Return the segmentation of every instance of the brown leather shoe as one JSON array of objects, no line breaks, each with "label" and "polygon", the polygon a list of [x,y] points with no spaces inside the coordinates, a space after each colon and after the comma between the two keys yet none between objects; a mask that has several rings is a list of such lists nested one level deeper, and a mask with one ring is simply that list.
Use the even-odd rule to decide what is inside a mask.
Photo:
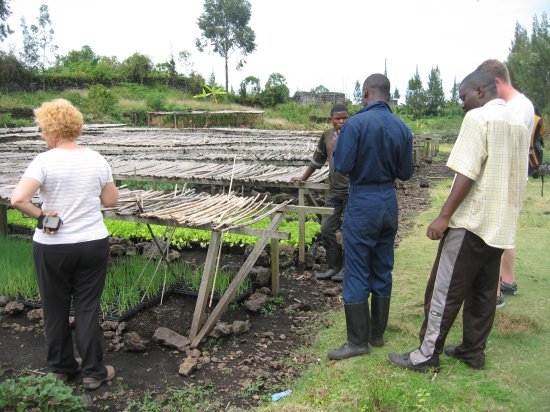
[{"label": "brown leather shoe", "polygon": [[87,377],[83,378],[83,384],[85,389],[90,390],[95,390],[97,389],[105,382],[111,381],[115,376],[115,372],[114,368],[110,365],[106,365],[107,373],[106,377],[102,379],[98,379],[92,378]]}]

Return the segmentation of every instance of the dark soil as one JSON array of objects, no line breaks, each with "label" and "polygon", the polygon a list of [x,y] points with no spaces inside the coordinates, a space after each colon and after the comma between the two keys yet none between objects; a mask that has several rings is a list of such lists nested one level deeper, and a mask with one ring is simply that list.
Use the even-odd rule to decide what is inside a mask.
[{"label": "dark soil", "polygon": [[[87,392],[91,410],[124,410],[132,401],[142,402],[147,392],[150,399],[166,404],[171,392],[168,388],[185,389],[196,410],[226,410],[228,406],[245,409],[257,405],[270,395],[288,389],[288,381],[299,375],[303,369],[319,361],[313,356],[307,354],[307,346],[315,342],[317,331],[328,325],[324,315],[327,311],[341,309],[341,285],[330,281],[318,282],[312,274],[314,268],[302,269],[292,267],[281,272],[281,300],[273,302],[262,314],[249,313],[240,305],[232,305],[220,320],[230,323],[234,320],[250,320],[250,330],[243,335],[204,340],[199,348],[198,367],[188,378],[178,374],[179,365],[187,357],[186,353],[164,347],[153,341],[152,336],[157,328],[164,326],[187,337],[195,306],[195,297],[171,295],[161,304],[142,311],[127,321],[127,331],[133,331],[149,341],[145,352],[128,352],[122,349],[115,352],[113,342],[106,338],[106,362],[114,366],[117,374],[115,380],[93,392]],[[26,308],[21,314],[11,316],[0,314],[0,376],[0,380],[30,374],[42,374],[47,371],[43,329],[38,323],[27,318]],[[416,170],[415,176],[409,181],[397,185],[400,204],[400,231],[397,242],[408,228],[411,219],[430,205],[430,185],[449,173],[442,163],[426,164]],[[76,393],[83,393],[78,378],[69,383]],[[306,351],[296,356],[295,349],[306,346]],[[237,261],[243,257],[232,257]]]}]

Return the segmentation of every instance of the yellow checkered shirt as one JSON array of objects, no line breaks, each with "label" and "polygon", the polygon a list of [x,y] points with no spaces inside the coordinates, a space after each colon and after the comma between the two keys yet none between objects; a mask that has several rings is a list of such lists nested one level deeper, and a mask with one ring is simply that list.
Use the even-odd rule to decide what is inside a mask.
[{"label": "yellow checkered shirt", "polygon": [[514,248],[519,215],[522,206],[523,196],[527,181],[527,177],[529,138],[527,129],[520,118],[509,109],[503,100],[495,99],[486,103],[483,107],[471,110],[467,113],[463,121],[460,132],[447,163],[447,167],[475,181],[472,188],[450,220],[449,226],[455,228],[464,228],[478,235],[490,246],[505,249]]}]

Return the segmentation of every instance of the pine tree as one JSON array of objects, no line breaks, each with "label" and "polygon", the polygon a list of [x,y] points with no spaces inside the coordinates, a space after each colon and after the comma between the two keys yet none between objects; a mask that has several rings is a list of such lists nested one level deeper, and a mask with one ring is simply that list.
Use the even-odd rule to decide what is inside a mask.
[{"label": "pine tree", "polygon": [[361,86],[359,81],[357,80],[355,84],[355,86],[353,94],[353,99],[354,103],[359,105],[360,104],[362,103],[362,91]]},{"label": "pine tree", "polygon": [[526,95],[540,108],[545,111],[550,111],[550,27],[548,22],[546,13],[543,13],[539,22],[537,15],[534,16],[531,37],[528,36],[527,30],[518,23],[516,24],[514,36],[507,60],[507,64],[514,87]]},{"label": "pine tree", "polygon": [[428,84],[426,92],[426,107],[425,114],[429,116],[437,116],[441,114],[445,103],[445,97],[441,79],[439,67],[437,66],[432,68],[428,77]]},{"label": "pine tree", "polygon": [[424,109],[426,98],[426,94],[423,88],[422,81],[419,74],[417,66],[416,71],[413,77],[409,80],[408,84],[408,88],[406,94],[406,103],[408,111],[412,115],[414,119],[418,119],[422,116]]}]

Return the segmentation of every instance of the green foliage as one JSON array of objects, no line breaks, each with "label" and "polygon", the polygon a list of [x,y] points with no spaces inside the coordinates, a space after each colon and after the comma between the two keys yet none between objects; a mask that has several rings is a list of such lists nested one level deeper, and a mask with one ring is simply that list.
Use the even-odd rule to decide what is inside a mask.
[{"label": "green foliage", "polygon": [[304,105],[294,102],[282,104],[277,107],[277,114],[281,117],[292,122],[297,123],[304,124],[309,122],[309,116],[319,114],[317,109],[313,106]]},{"label": "green foliage", "polygon": [[423,88],[422,81],[419,74],[417,66],[416,72],[413,77],[409,80],[408,85],[406,96],[406,104],[410,114],[412,114],[413,120],[421,119],[426,101],[426,93]]},{"label": "green foliage", "polygon": [[202,410],[220,410],[225,407],[220,400],[212,397],[214,389],[213,385],[202,385],[192,386],[181,388],[171,387],[166,389],[163,393],[167,396],[165,401],[159,401],[154,399],[154,394],[149,392],[145,393],[143,401],[130,400],[122,412],[188,412]]},{"label": "green foliage", "polygon": [[323,85],[319,85],[312,89],[311,88],[311,92],[314,93],[327,93],[331,91],[326,87]]},{"label": "green foliage", "polygon": [[135,53],[122,62],[122,69],[125,76],[129,81],[136,83],[143,84],[144,79],[149,75],[153,68],[153,63],[149,57],[139,53]]},{"label": "green foliage", "polygon": [[34,410],[47,411],[81,411],[85,410],[81,398],[72,394],[72,389],[65,385],[51,374],[48,374],[42,377],[28,376],[19,378],[15,380],[8,379],[0,383],[0,410],[21,412]]},{"label": "green foliage", "polygon": [[193,98],[198,99],[210,99],[213,104],[217,104],[219,99],[221,95],[226,95],[227,93],[223,88],[219,87],[215,84],[210,85],[204,85],[203,88],[202,93],[193,96]]},{"label": "green foliage", "polygon": [[32,74],[15,55],[6,53],[0,51],[0,78],[3,83],[7,85],[13,84],[24,83],[29,81],[32,75]]},{"label": "green foliage", "polygon": [[0,113],[0,127],[10,127],[8,128],[16,127],[22,127],[29,126],[29,121],[24,119],[13,119],[11,113]]},{"label": "green foliage", "polygon": [[[115,259],[111,259],[101,300],[101,308],[103,313],[115,316],[119,316],[133,308],[141,302],[157,297],[161,292],[166,292],[180,281],[191,291],[197,292],[200,286],[202,274],[202,267],[193,267],[188,263],[180,261],[171,262],[169,269],[164,261],[147,259],[141,256],[125,256]],[[0,238],[0,248],[3,252],[0,256],[0,295],[13,297],[31,302],[39,302],[40,298],[38,285],[34,269],[31,242],[20,239],[8,239]],[[222,268],[217,272],[214,290],[220,296],[224,294],[234,277],[234,273]],[[251,287],[247,279],[237,291],[237,296],[241,295]]]},{"label": "green foliage", "polygon": [[101,84],[96,84],[89,87],[86,102],[87,107],[90,113],[95,116],[99,116],[105,114],[112,114],[116,111],[117,100],[111,91]]},{"label": "green foliage", "polygon": [[362,100],[362,88],[360,82],[357,80],[355,84],[353,95],[353,103],[358,105],[361,104]]},{"label": "green foliage", "polygon": [[[39,292],[33,263],[32,246],[30,242],[20,239],[14,239],[0,238],[0,248],[2,252],[0,255],[0,295],[20,298],[31,301],[39,301]],[[33,219],[35,224],[37,222]]]},{"label": "green foliage", "polygon": [[260,308],[260,313],[265,316],[266,315],[270,313],[275,312],[278,308],[280,306],[284,303],[284,298],[281,296],[269,296],[266,305]]},{"label": "green foliage", "polygon": [[428,116],[438,116],[442,113],[445,103],[445,96],[441,79],[439,67],[437,66],[431,69],[428,79],[428,85],[426,91],[426,107],[423,113]]},{"label": "green foliage", "polygon": [[115,315],[120,315],[142,302],[157,297],[161,291],[165,293],[176,284],[183,272],[189,268],[182,262],[172,262],[170,271],[163,261],[148,260],[140,256],[126,256],[114,260],[109,268],[105,283],[105,287],[101,299],[101,308],[104,313]]},{"label": "green foliage", "polygon": [[167,99],[166,94],[159,92],[156,93],[151,95],[147,97],[146,102],[148,108],[153,111],[162,111],[166,109],[167,105]]},{"label": "green foliage", "polygon": [[550,66],[550,28],[546,12],[543,12],[539,21],[538,15],[533,16],[532,32],[530,38],[527,33],[527,30],[518,23],[516,23],[514,38],[507,60],[508,67],[513,85],[534,101],[540,109],[546,112],[550,111],[550,77],[547,70]]},{"label": "green foliage", "polygon": [[9,0],[2,0],[0,3],[0,45],[4,39],[8,37],[8,35],[13,33],[9,26],[5,23],[9,17],[12,13],[9,6]]}]

